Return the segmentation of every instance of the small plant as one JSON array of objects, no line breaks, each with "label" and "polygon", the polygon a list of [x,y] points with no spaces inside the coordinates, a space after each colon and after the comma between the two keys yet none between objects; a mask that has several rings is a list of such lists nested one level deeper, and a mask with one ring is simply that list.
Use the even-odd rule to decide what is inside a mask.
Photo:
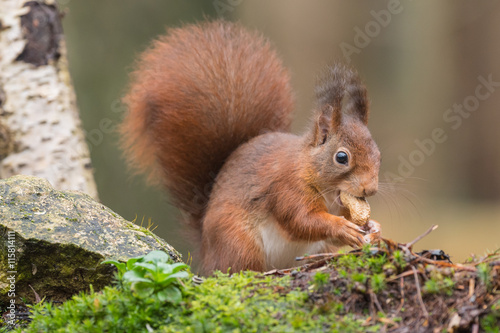
[{"label": "small plant", "polygon": [[407,264],[406,260],[405,259],[403,251],[397,250],[393,252],[393,256],[395,264],[398,265],[401,270],[405,268]]},{"label": "small plant", "polygon": [[361,282],[359,283],[365,284],[368,278],[367,274],[361,273],[356,272],[352,274],[352,280],[356,282]]},{"label": "small plant", "polygon": [[324,286],[328,283],[330,276],[328,273],[318,272],[314,275],[314,276],[312,280],[312,284],[315,285],[320,288]]},{"label": "small plant", "polygon": [[429,279],[431,280],[426,281],[424,287],[423,286],[423,291],[430,294],[437,294],[440,292],[440,288],[438,283],[439,282],[433,279]]},{"label": "small plant", "polygon": [[491,269],[488,263],[482,263],[478,265],[477,266],[477,274],[480,281],[488,288],[489,288],[491,282],[490,280],[491,276],[490,278]]},{"label": "small plant", "polygon": [[450,278],[446,277],[447,278],[441,278],[441,279],[434,277],[432,277],[432,278],[425,282],[424,289],[423,287],[424,292],[431,294],[437,294],[444,293],[450,297],[453,293],[454,285],[455,285],[454,281]]},{"label": "small plant", "polygon": [[182,299],[182,293],[178,286],[181,284],[180,280],[189,276],[187,272],[182,270],[189,267],[183,263],[170,263],[170,257],[164,251],[153,251],[142,257],[129,259],[126,264],[115,261],[109,260],[102,263],[112,264],[116,266],[118,270],[118,278],[124,286],[129,287],[139,298],[146,298],[154,294],[161,302],[169,302],[173,304],[178,304]]},{"label": "small plant", "polygon": [[379,274],[374,274],[370,279],[370,285],[372,290],[376,293],[378,293],[385,288],[386,285],[385,280],[386,279],[385,274],[381,273]]},{"label": "small plant", "polygon": [[374,273],[380,273],[383,271],[383,267],[387,262],[387,258],[385,254],[374,256],[367,258],[367,260],[369,269]]},{"label": "small plant", "polygon": [[349,254],[350,255],[345,255],[340,257],[337,262],[338,266],[343,268],[347,270],[356,270],[362,267],[363,267],[363,261],[358,256]]},{"label": "small plant", "polygon": [[500,331],[500,323],[498,319],[493,314],[489,314],[482,318],[480,322],[481,326],[485,332],[492,333],[499,333]]},{"label": "small plant", "polygon": [[491,306],[490,310],[491,312],[482,318],[480,322],[481,326],[485,332],[492,333],[499,333],[500,331],[500,301],[497,301],[496,303]]},{"label": "small plant", "polygon": [[342,269],[338,269],[339,276],[342,278],[347,278],[348,276],[348,274],[346,270],[341,268]]}]

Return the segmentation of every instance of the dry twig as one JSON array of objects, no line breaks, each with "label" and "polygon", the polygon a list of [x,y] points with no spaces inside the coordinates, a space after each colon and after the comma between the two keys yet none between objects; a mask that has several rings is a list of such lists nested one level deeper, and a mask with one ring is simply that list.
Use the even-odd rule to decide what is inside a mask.
[{"label": "dry twig", "polygon": [[411,267],[413,271],[416,285],[417,293],[417,297],[423,312],[425,317],[428,318],[429,316],[422,298],[420,286],[419,282],[418,275],[416,268],[413,266],[411,266]]},{"label": "dry twig", "polygon": [[426,236],[431,232],[438,228],[438,225],[432,225],[428,230],[419,236],[414,239],[414,240],[406,244],[406,247],[409,249],[417,242]]}]

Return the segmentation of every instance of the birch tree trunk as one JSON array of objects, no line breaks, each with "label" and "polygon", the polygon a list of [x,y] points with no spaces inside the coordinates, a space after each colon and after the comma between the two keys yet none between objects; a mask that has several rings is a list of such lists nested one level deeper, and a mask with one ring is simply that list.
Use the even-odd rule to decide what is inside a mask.
[{"label": "birch tree trunk", "polygon": [[6,178],[18,174],[34,175],[47,179],[56,189],[82,191],[97,199],[97,191],[93,176],[89,152],[81,126],[73,89],[67,65],[66,52],[59,13],[54,0],[35,1],[17,0],[0,0],[0,178]]}]

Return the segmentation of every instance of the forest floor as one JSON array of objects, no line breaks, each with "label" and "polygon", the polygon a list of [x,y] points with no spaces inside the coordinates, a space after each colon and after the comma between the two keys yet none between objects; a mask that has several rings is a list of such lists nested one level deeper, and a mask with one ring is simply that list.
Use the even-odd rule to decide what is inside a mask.
[{"label": "forest floor", "polygon": [[[412,246],[416,241],[406,244],[399,244],[389,240],[382,240],[383,245],[347,253],[318,255],[300,258],[314,261],[303,266],[300,271],[273,271],[272,274],[289,274],[293,275],[292,288],[297,287],[303,290],[309,290],[309,301],[320,307],[327,307],[333,304],[342,304],[344,313],[353,313],[359,316],[365,316],[366,320],[364,324],[367,328],[376,323],[382,324],[381,331],[396,332],[454,332],[458,331],[477,332],[481,331],[500,332],[500,254],[499,250],[479,258],[470,258],[465,264],[455,264],[451,262],[448,255],[440,250],[425,250],[415,254],[412,250]],[[311,289],[312,280],[317,286]]]},{"label": "forest floor", "polygon": [[[410,243],[403,244],[384,239],[378,243],[348,252],[319,254],[297,258],[303,265],[292,269],[270,271],[265,273],[245,272],[233,274],[220,273],[204,278],[182,272],[187,279],[172,279],[178,267],[173,270],[168,264],[137,260],[128,265],[120,264],[117,283],[100,291],[89,291],[60,304],[53,304],[47,300],[27,309],[16,327],[5,325],[4,330],[15,329],[19,332],[96,332],[109,331],[132,332],[136,331],[187,332],[408,332],[500,332],[500,249],[482,257],[472,257],[462,264],[452,263],[447,254],[440,250],[413,252],[413,245],[432,231],[433,227]],[[153,291],[139,286],[145,281],[156,286]],[[163,274],[148,275],[144,268]],[[170,284],[168,293],[164,288],[166,280]]]}]

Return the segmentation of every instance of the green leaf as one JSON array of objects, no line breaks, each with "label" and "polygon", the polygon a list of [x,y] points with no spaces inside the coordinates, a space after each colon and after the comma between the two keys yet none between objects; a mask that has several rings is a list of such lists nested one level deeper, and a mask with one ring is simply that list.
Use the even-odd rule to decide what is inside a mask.
[{"label": "green leaf", "polygon": [[186,272],[178,272],[168,276],[168,277],[158,282],[160,285],[165,286],[169,285],[174,282],[176,282],[178,278],[181,279],[189,277],[189,274]]},{"label": "green leaf", "polygon": [[183,269],[189,268],[190,267],[183,263],[178,263],[172,264],[159,262],[159,263],[155,264],[161,269],[162,273],[167,274],[175,273]]},{"label": "green leaf", "polygon": [[143,257],[143,261],[146,262],[166,262],[170,261],[170,258],[168,254],[162,251],[152,251],[145,256]]},{"label": "green leaf", "polygon": [[142,267],[151,272],[156,272],[157,270],[157,265],[149,263],[143,262],[137,262],[136,264],[135,262],[135,267]]},{"label": "green leaf", "polygon": [[126,282],[151,282],[151,280],[146,278],[144,278],[144,276],[138,272],[134,270],[130,271],[127,271],[123,276],[123,280]]},{"label": "green leaf", "polygon": [[150,282],[139,282],[132,284],[132,288],[131,289],[141,298],[145,298],[153,294],[154,290],[153,284],[149,281]]},{"label": "green leaf", "polygon": [[180,290],[176,287],[174,286],[170,286],[165,289],[161,291],[156,294],[159,300],[163,302],[170,302],[174,304],[179,304],[182,300],[182,294]]},{"label": "green leaf", "polygon": [[107,260],[100,263],[103,264],[111,264],[115,266],[118,270],[120,273],[124,273],[126,270],[126,264],[115,260]]},{"label": "green leaf", "polygon": [[158,263],[156,263],[156,264],[159,269],[163,274],[168,274],[166,275],[173,273],[173,264],[166,263],[160,262]]},{"label": "green leaf", "polygon": [[180,271],[178,270],[187,269],[190,267],[186,264],[182,263],[175,263],[170,265],[172,268],[172,272],[174,273]]},{"label": "green leaf", "polygon": [[127,261],[127,268],[128,270],[132,270],[133,269],[136,262],[143,258],[142,256],[140,257],[132,258]]}]

